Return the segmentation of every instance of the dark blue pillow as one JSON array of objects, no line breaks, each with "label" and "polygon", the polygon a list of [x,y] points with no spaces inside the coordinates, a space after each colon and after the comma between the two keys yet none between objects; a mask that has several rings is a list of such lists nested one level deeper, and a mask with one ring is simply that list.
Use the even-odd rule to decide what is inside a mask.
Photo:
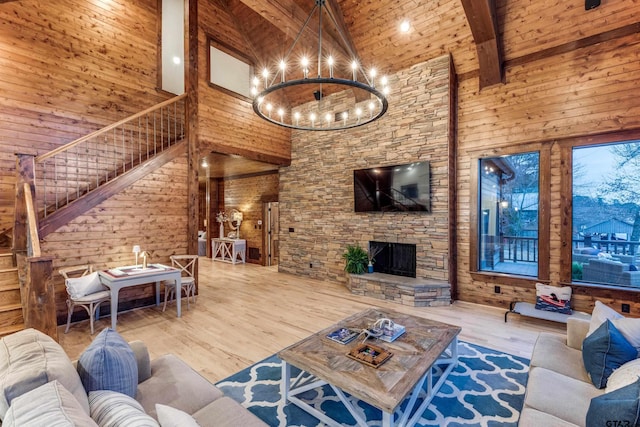
[{"label": "dark blue pillow", "polygon": [[594,398],[591,401],[586,417],[586,427],[599,427],[611,425],[620,426],[635,426],[640,425],[640,379],[633,383],[621,388]]},{"label": "dark blue pillow", "polygon": [[629,267],[629,271],[638,271],[638,269],[634,264],[630,264]]},{"label": "dark blue pillow", "polygon": [[610,320],[605,320],[591,335],[587,336],[583,342],[582,349],[582,353],[584,365],[594,386],[600,389],[606,386],[608,378],[614,370],[629,361],[637,358],[638,352],[624,337],[615,327]]}]

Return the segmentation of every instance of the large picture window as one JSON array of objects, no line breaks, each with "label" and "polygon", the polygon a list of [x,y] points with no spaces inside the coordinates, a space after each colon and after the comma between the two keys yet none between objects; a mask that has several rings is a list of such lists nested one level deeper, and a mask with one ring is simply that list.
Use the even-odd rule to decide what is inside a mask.
[{"label": "large picture window", "polygon": [[485,271],[525,276],[538,277],[539,245],[540,173],[540,153],[530,152],[480,159],[478,168],[479,182],[477,254],[478,258],[478,271]]},{"label": "large picture window", "polygon": [[572,147],[572,232],[571,278],[573,282],[630,287],[640,287],[640,273],[638,269],[640,250],[640,140],[631,140],[612,144]]}]

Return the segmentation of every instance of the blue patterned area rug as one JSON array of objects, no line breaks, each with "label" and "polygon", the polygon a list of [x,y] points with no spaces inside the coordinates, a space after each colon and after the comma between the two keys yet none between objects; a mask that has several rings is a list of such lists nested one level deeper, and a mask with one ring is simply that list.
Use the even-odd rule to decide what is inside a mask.
[{"label": "blue patterned area rug", "polygon": [[[415,426],[446,426],[451,427],[466,426],[501,427],[516,426],[523,404],[529,360],[483,347],[459,341],[458,346],[459,364],[450,374]],[[274,355],[218,383],[218,387],[228,396],[236,400],[272,427],[279,426],[323,426],[320,421],[292,404],[284,404],[280,394],[281,360]],[[355,426],[355,421],[329,386],[324,387],[301,394],[305,401],[345,426]],[[371,426],[381,426],[381,412],[356,398],[349,396],[350,400]],[[300,371],[292,367],[291,374],[294,378]]]}]

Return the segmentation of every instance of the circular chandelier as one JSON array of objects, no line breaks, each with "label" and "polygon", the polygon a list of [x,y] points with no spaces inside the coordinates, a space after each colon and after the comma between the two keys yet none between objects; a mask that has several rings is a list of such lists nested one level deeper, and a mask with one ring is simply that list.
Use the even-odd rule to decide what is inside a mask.
[{"label": "circular chandelier", "polygon": [[[282,60],[278,61],[277,70],[274,74],[267,68],[263,69],[260,77],[256,75],[252,82],[253,110],[260,117],[274,124],[293,129],[317,131],[342,130],[361,126],[377,120],[386,113],[388,106],[386,97],[388,93],[387,78],[383,76],[379,81],[380,91],[376,86],[377,71],[373,67],[367,74],[351,49],[331,12],[325,5],[325,0],[315,0],[314,7]],[[287,76],[296,76],[296,71],[287,74],[289,58],[316,11],[318,12],[317,49],[317,76],[310,76],[312,64],[308,56],[301,55],[297,77],[287,80]],[[341,55],[338,49],[333,53],[323,53],[323,10],[329,18],[339,39],[343,45],[343,49],[350,61],[346,60],[341,67],[335,57]]]}]

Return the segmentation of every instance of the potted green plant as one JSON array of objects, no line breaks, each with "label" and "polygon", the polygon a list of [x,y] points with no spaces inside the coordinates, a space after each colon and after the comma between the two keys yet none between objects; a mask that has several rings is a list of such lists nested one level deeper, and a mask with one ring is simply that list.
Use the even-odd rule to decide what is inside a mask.
[{"label": "potted green plant", "polygon": [[367,251],[361,247],[357,244],[355,245],[347,245],[346,251],[344,252],[342,256],[345,261],[345,266],[344,270],[348,273],[353,274],[363,274],[367,269],[368,262],[369,260]]}]

